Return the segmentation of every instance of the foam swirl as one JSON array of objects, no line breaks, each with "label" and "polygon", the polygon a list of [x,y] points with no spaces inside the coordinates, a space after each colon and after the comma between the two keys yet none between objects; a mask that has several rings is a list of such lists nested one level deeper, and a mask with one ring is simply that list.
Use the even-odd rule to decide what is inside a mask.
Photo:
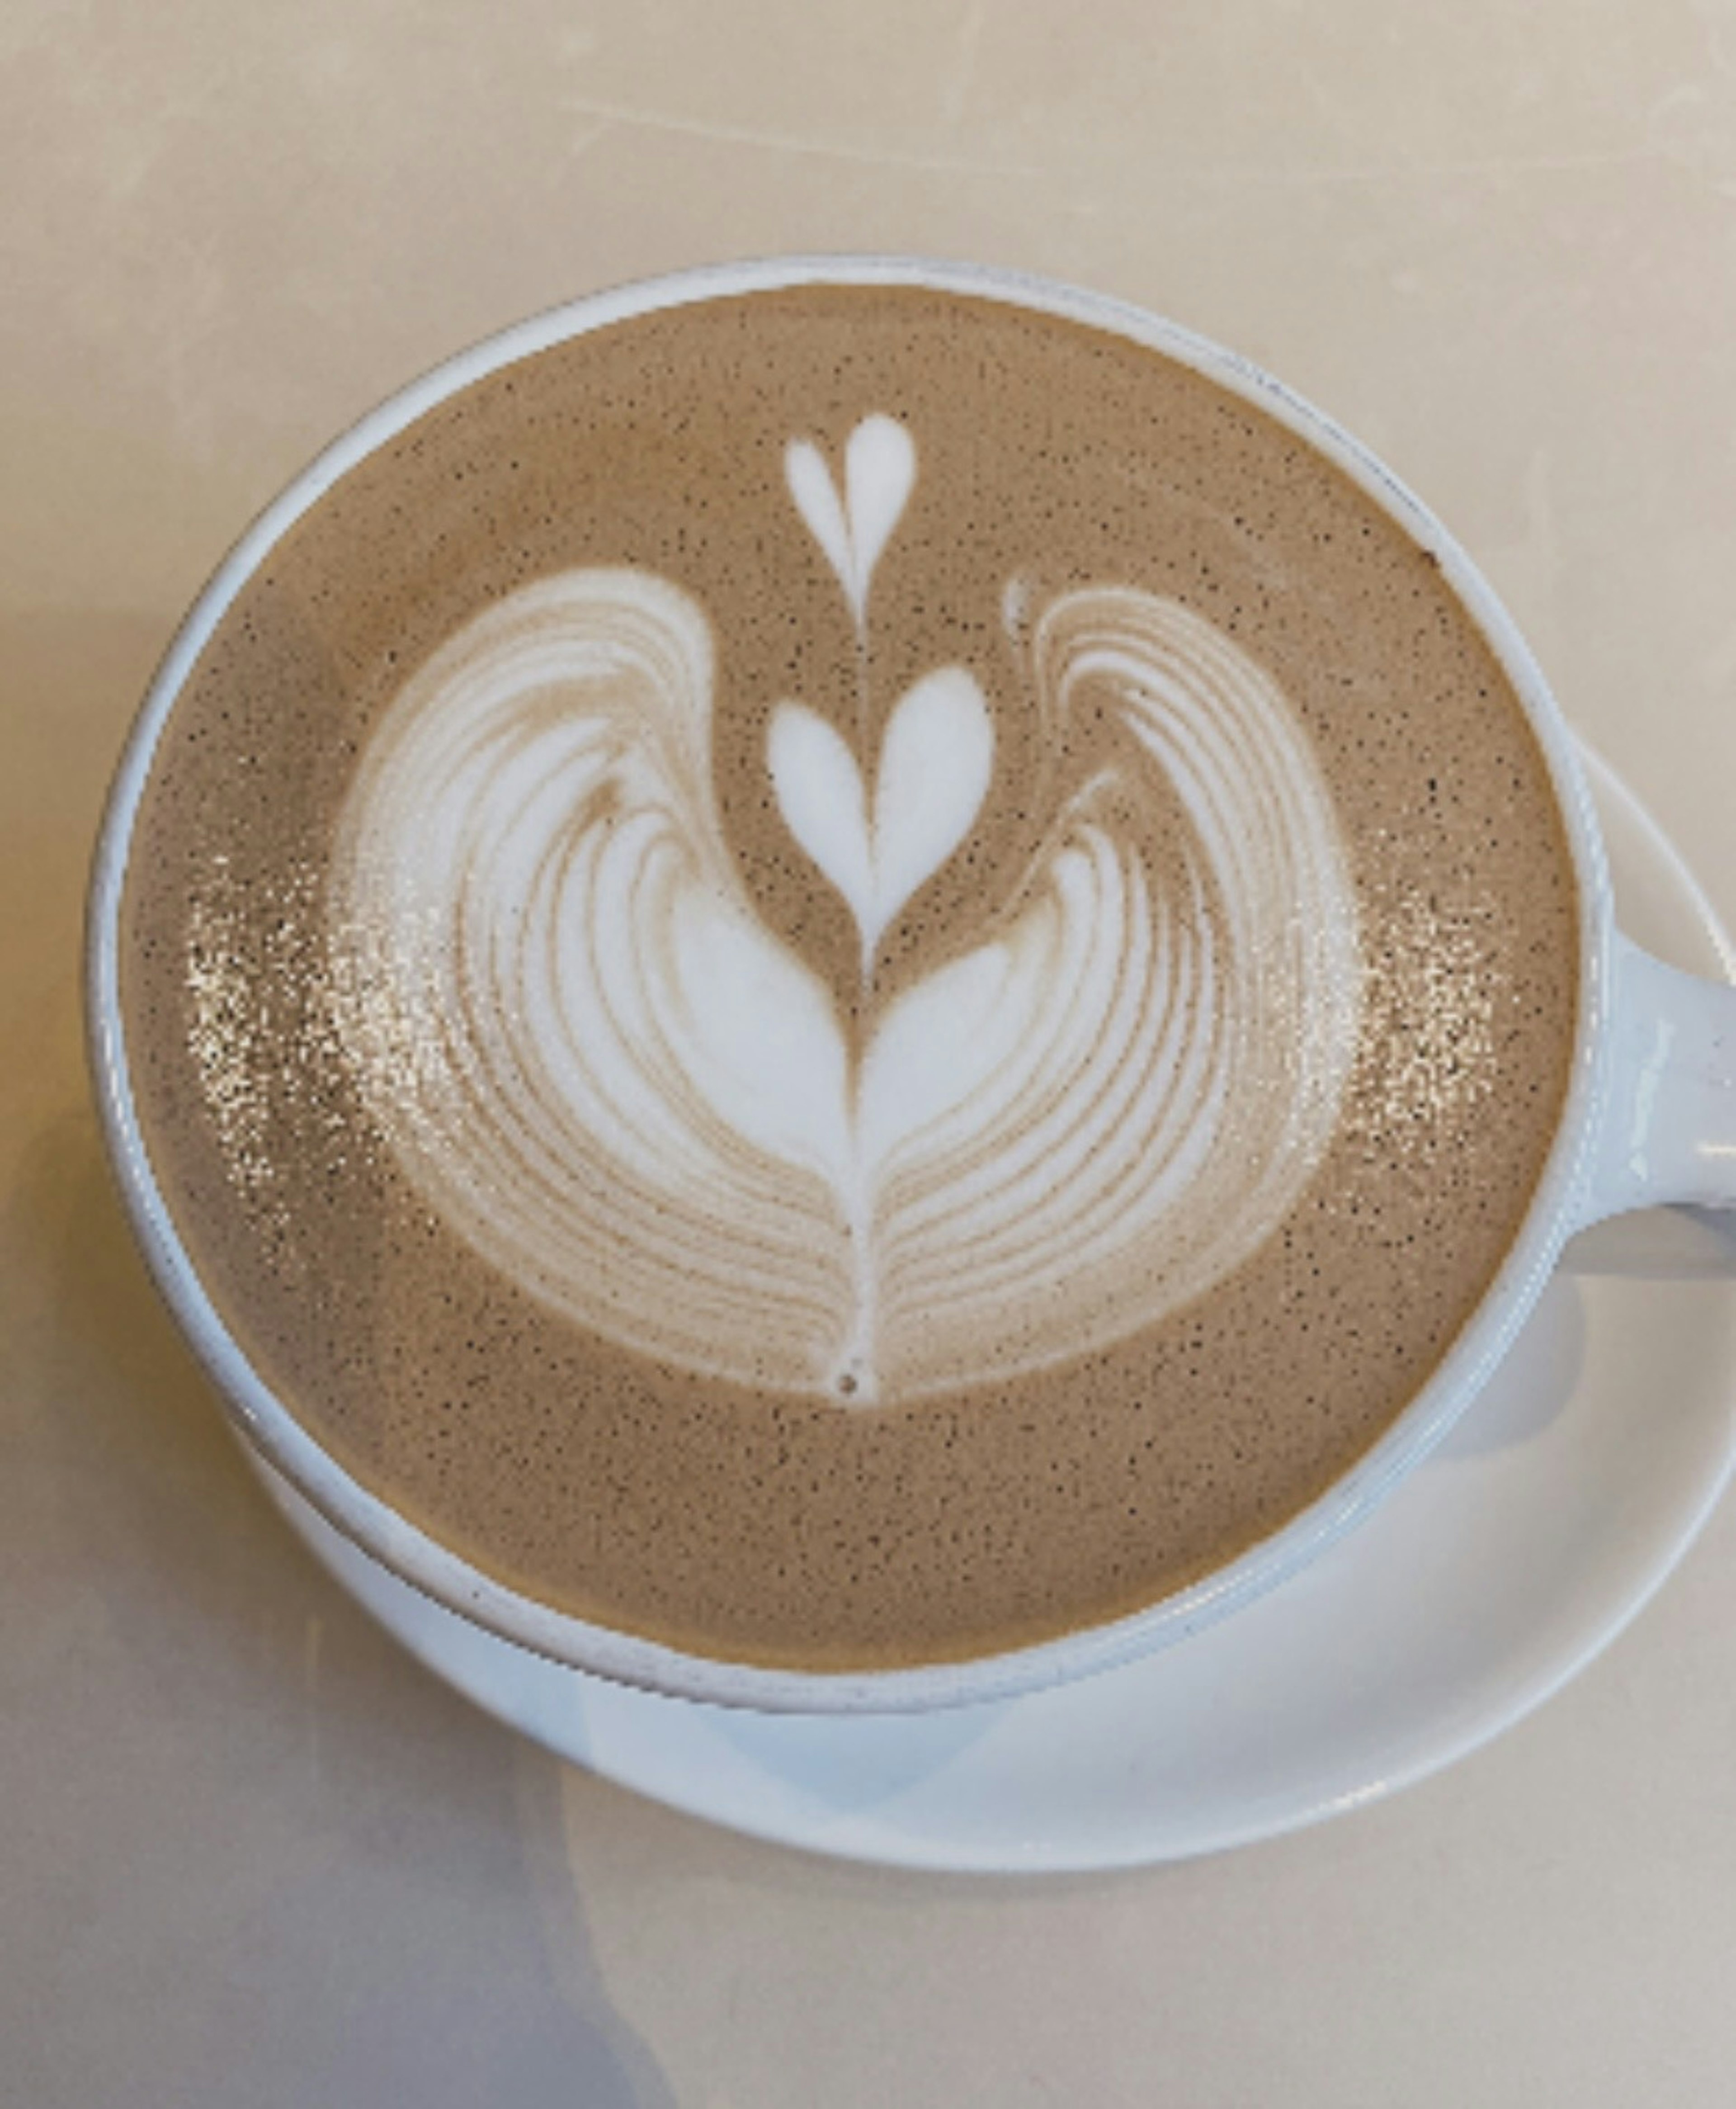
[{"label": "foam swirl", "polygon": [[975,943],[884,1006],[854,1059],[827,987],[758,919],[724,838],[710,775],[711,638],[704,614],[676,588],[640,571],[593,569],[525,588],[475,621],[409,680],[373,735],[340,823],[327,911],[335,1023],[370,1112],[413,1186],[486,1259],[588,1329],[682,1367],[743,1383],[871,1401],[1016,1375],[1126,1336],[1220,1281],[1273,1233],[1331,1141],[1357,1041],[1362,983],[1353,892],[1328,791],[1305,736],[1274,684],[1220,632],[1177,605],[1127,588],[1075,591],[1051,604],[1031,633],[1032,679],[1051,746],[1089,707],[1108,729],[1079,781],[1057,784],[1041,851]]}]

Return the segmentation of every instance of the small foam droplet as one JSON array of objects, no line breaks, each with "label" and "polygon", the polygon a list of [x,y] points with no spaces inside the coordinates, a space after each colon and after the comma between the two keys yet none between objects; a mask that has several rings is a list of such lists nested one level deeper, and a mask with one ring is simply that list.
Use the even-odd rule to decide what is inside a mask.
[{"label": "small foam droplet", "polygon": [[1008,636],[1016,643],[1022,639],[1027,627],[1031,594],[1028,581],[1015,576],[1009,579],[1003,590],[1001,604],[1001,612],[1003,626]]}]

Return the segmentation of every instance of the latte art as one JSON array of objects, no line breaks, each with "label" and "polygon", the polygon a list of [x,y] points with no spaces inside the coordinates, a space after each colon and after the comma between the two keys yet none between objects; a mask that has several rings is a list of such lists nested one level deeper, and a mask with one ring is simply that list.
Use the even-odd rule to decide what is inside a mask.
[{"label": "latte art", "polygon": [[1578,1047],[1580,900],[1557,798],[1523,702],[1448,577],[1371,495],[1256,397],[1117,329],[957,287],[802,280],[605,314],[463,382],[319,490],[235,590],[160,725],[135,822],[119,928],[121,1017],[140,1131],[178,1236],[237,1352],[309,1439],[388,1509],[500,1584],[588,1622],[717,1660],[833,1671],[965,1660],[1098,1626],[1202,1581],[1319,1500],[1429,1383],[1508,1260],[1557,1137]]},{"label": "latte art", "polygon": [[[1171,599],[1122,585],[1074,589],[1034,610],[1021,645],[1045,752],[1084,757],[1053,772],[1037,855],[967,945],[882,1000],[874,969],[885,935],[969,838],[996,766],[995,701],[964,666],[936,666],[893,703],[870,756],[866,689],[858,723],[836,725],[794,698],[773,709],[764,768],[790,838],[850,910],[859,940],[863,1009],[854,1030],[822,976],[765,925],[728,840],[712,782],[715,636],[705,611],[677,586],[640,568],[581,567],[523,588],[475,618],[417,671],[377,725],[338,824],[327,897],[331,1022],[375,1124],[426,1204],[492,1264],[601,1337],[683,1368],[754,1385],[865,1404],[1013,1376],[1127,1337],[1221,1282],[1271,1236],[1318,1167],[1336,1131],[1360,1030],[1363,979],[1355,898],[1330,793],[1296,717],[1272,680],[1213,624]],[[787,488],[866,638],[875,568],[917,488],[917,449],[901,424],[876,415],[850,436],[841,492],[810,442],[789,445]]]}]

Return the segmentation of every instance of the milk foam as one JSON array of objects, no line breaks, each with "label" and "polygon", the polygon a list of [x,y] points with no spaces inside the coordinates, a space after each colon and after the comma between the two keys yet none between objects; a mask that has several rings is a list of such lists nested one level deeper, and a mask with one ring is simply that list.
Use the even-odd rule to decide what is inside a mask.
[{"label": "milk foam", "polygon": [[845,445],[845,486],[841,498],[820,450],[809,440],[792,439],[786,452],[786,474],[794,502],[839,579],[859,627],[864,622],[873,572],[907,504],[916,480],[915,447],[904,427],[895,419],[877,413],[857,425]]},{"label": "milk foam", "polygon": [[[1359,1036],[1364,982],[1354,894],[1330,795],[1302,729],[1275,684],[1224,635],[1175,602],[1121,585],[1077,589],[1030,612],[1030,680],[1053,752],[1089,705],[1114,725],[1108,758],[1061,788],[1031,866],[974,943],[882,1004],[872,974],[884,933],[976,825],[995,761],[993,709],[968,669],[940,667],[915,683],[888,718],[873,779],[843,732],[793,698],[773,711],[765,765],[788,832],[852,911],[860,939],[866,1030],[853,1042],[829,987],[760,919],[726,838],[710,773],[714,643],[705,612],[674,585],[640,570],[588,568],[522,589],[472,621],[413,675],[377,728],[340,820],[329,899],[333,1020],[373,1119],[423,1199],[490,1262],[578,1322],[620,1344],[710,1375],[865,1403],[1013,1375],[1132,1334],[1222,1280],[1273,1235],[1332,1138]],[[818,449],[795,440],[785,456],[790,491],[865,635],[874,568],[915,487],[916,450],[901,425],[876,416],[850,436],[841,497]],[[1142,820],[1180,815],[1161,856]]]},{"label": "milk foam", "polygon": [[793,837],[849,904],[858,926],[864,977],[870,973],[880,938],[916,892],[963,842],[980,810],[993,770],[994,729],[979,686],[967,669],[949,666],[923,676],[898,703],[886,731],[871,802],[853,752],[831,725],[798,702],[781,703],[770,722],[768,759],[781,812]]}]

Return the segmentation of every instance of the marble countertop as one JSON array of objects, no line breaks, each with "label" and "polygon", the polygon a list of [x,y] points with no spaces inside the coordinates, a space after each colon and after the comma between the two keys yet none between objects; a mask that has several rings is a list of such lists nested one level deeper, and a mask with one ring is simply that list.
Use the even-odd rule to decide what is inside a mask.
[{"label": "marble countertop", "polygon": [[514,0],[507,6],[13,0],[0,16],[0,2102],[27,2109],[249,2109],[313,2104],[743,2109],[1036,2104],[1628,2107],[1724,2099],[1736,2059],[1736,1504],[1726,1503],[1662,1594],[1588,1671],[1519,1727],[1429,1782],[1315,1829],[1215,1858],[1125,1875],[983,1881],[839,1864],[721,1832],[555,1763],[431,1681],[309,1561],[255,1488],[135,1257],[104,1170],[83,1073],[75,973],[83,879],[99,802],[133,707],[180,613],[238,529],[327,436],[410,374],[520,315],[613,280],[742,254],[864,248],[977,258],[1080,282],[1160,311],[1262,361],[1366,439],[1444,516],[1508,602],[1570,716],[1660,817],[1727,920],[1736,912],[1736,16],[1724,0],[1304,7],[1298,0],[744,2]]}]

